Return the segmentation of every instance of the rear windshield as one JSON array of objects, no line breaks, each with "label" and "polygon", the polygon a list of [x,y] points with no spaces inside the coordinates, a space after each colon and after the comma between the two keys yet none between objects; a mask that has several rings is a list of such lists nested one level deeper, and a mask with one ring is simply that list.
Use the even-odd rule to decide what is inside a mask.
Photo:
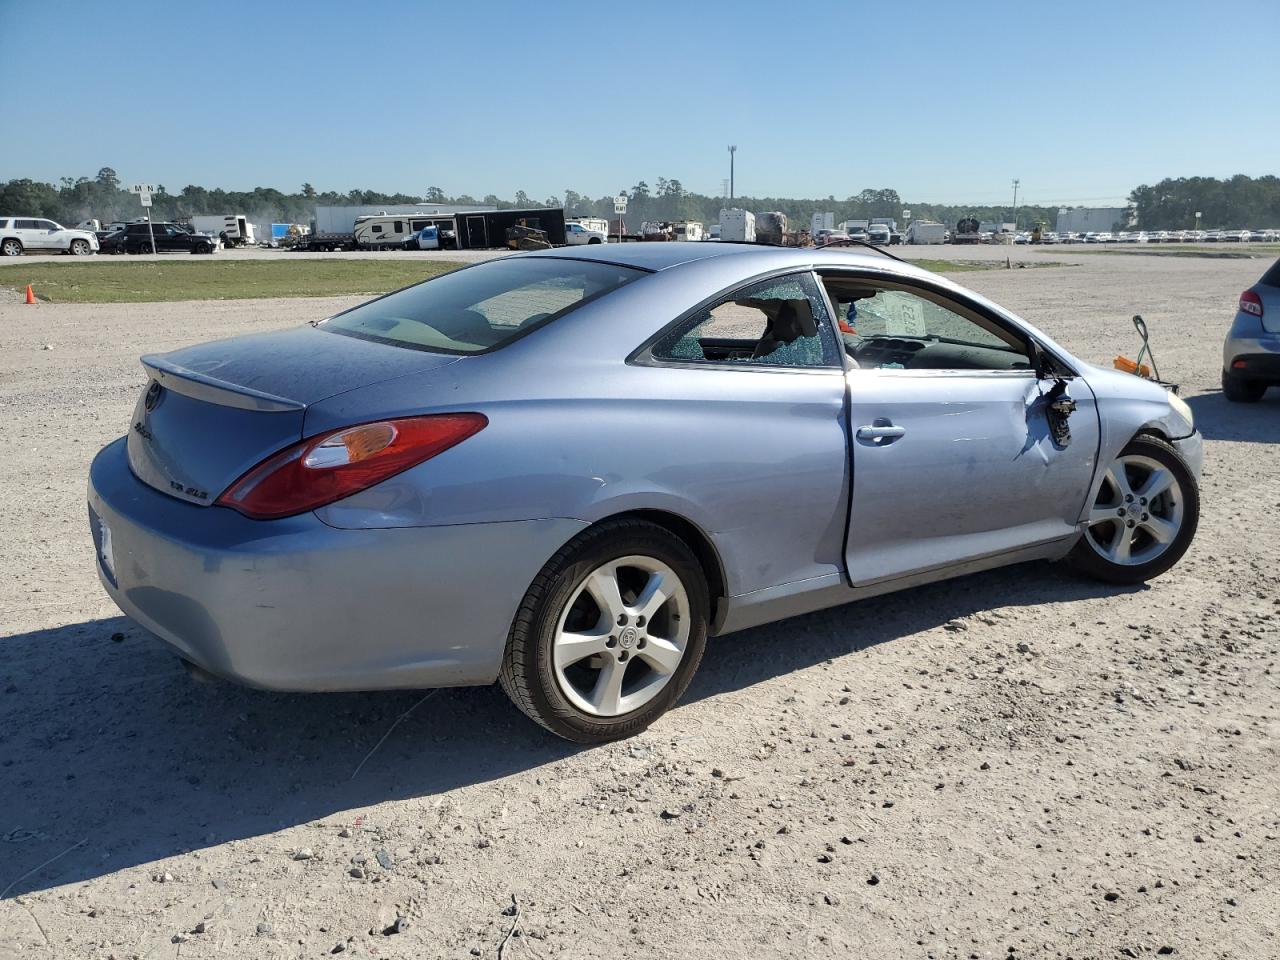
[{"label": "rear windshield", "polygon": [[603,263],[566,259],[518,257],[487,262],[428,280],[355,308],[322,323],[319,329],[403,347],[450,353],[476,353],[498,348],[515,337],[644,275],[644,271]]},{"label": "rear windshield", "polygon": [[1265,273],[1259,283],[1275,287],[1280,287],[1280,259]]}]

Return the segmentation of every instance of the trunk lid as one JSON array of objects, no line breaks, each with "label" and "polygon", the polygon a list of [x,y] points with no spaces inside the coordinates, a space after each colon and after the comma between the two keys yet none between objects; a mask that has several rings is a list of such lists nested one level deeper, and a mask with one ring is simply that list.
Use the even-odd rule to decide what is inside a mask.
[{"label": "trunk lid", "polygon": [[364,386],[448,365],[460,357],[385,345],[322,331],[310,326],[210,343],[141,359],[151,379],[136,406],[127,443],[130,467],[138,478],[156,489],[189,502],[206,506],[249,469],[277,451],[302,439],[305,412],[311,404]]}]

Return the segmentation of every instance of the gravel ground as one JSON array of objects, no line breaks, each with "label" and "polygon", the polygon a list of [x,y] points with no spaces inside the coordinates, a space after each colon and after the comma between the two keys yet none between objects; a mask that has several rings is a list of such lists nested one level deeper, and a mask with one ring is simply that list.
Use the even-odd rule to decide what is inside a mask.
[{"label": "gravel ground", "polygon": [[96,582],[83,502],[87,464],[98,447],[123,432],[144,381],[137,354],[322,316],[350,302],[304,300],[97,306],[0,304],[0,404],[5,440],[0,482],[0,957],[496,957],[867,957],[1273,958],[1280,955],[1277,673],[1280,609],[1274,582],[1280,546],[1280,390],[1255,407],[1227,407],[1216,388],[1221,340],[1239,292],[1263,271],[1257,261],[1090,256],[1074,267],[968,273],[957,278],[1026,315],[1084,358],[1102,362],[1137,349],[1128,316],[1140,311],[1150,324],[1163,374],[1181,383],[1208,441],[1200,535],[1179,567],[1143,589],[1107,589],[1042,563],[985,573],[713,640],[684,703],[649,732],[626,743],[585,750],[551,739],[509,707],[496,688],[420,694],[282,695],[193,682],[159,643],[116,613]]}]

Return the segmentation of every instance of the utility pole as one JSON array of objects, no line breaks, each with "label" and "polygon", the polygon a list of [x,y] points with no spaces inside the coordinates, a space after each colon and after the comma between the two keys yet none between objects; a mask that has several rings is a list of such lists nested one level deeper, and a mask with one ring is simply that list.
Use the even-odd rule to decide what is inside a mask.
[{"label": "utility pole", "polygon": [[1013,192],[1013,219],[1015,233],[1017,230],[1017,197],[1020,180],[1016,178],[1012,180]]},{"label": "utility pole", "polygon": [[736,149],[736,145],[729,145],[728,150],[730,157],[729,199],[734,200],[734,165]]}]

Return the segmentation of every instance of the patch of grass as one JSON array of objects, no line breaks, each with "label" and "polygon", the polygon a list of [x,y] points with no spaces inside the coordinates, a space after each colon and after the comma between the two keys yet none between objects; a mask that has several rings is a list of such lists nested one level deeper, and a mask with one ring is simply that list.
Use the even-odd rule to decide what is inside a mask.
[{"label": "patch of grass", "polygon": [[280,261],[196,260],[68,264],[7,265],[0,273],[0,286],[23,291],[29,283],[40,298],[56,303],[129,303],[285,297],[316,297],[384,293],[458,268],[462,263],[437,261],[321,260],[286,259],[284,254]]},{"label": "patch of grass", "polygon": [[[940,273],[997,270],[1005,270],[1007,265],[1003,262],[994,260],[974,261],[961,261],[930,259],[912,259],[907,261],[930,272]],[[1013,261],[1012,269],[1052,267],[1070,266],[1066,263],[1051,261]]]}]

